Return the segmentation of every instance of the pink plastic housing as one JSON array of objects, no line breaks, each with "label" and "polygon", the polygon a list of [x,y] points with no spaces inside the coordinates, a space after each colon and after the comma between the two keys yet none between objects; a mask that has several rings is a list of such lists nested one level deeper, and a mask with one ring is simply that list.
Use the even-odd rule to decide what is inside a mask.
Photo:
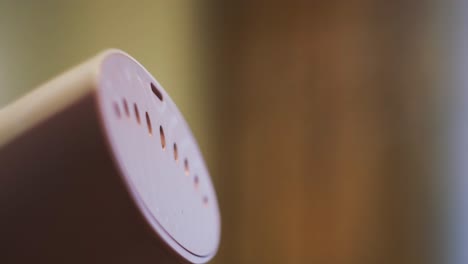
[{"label": "pink plastic housing", "polygon": [[100,116],[113,158],[135,202],[156,234],[176,252],[190,262],[199,263],[205,262],[212,258],[217,250],[220,238],[220,216],[215,192],[207,169],[198,145],[180,111],[160,84],[136,61],[124,53],[116,52],[108,55],[102,62],[97,85],[97,99]]}]

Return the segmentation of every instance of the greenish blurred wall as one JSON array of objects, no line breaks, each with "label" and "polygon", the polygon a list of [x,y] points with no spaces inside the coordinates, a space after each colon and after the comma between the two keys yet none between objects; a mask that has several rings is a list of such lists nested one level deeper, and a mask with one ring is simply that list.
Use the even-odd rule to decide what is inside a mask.
[{"label": "greenish blurred wall", "polygon": [[186,0],[164,1],[159,0],[139,1],[108,0],[100,1],[89,0],[71,1],[26,1],[0,0],[0,106],[7,104],[40,84],[107,48],[118,48],[127,52],[141,62],[161,83],[179,106],[191,126],[205,153],[209,153],[208,148],[210,129],[206,121],[207,114],[204,79],[204,56],[199,19],[195,8],[195,1]]}]

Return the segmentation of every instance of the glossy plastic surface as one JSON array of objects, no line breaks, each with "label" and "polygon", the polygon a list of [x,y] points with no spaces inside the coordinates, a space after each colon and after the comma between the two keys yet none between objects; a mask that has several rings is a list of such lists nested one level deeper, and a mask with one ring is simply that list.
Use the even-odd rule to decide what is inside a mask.
[{"label": "glossy plastic surface", "polygon": [[203,262],[211,258],[216,252],[220,237],[220,218],[216,196],[210,177],[197,144],[185,120],[170,97],[158,82],[138,63],[127,55],[119,52],[114,52],[105,56],[101,64],[97,82],[97,102],[105,132],[116,163],[134,199],[157,234],[177,252],[188,260],[195,262]]}]

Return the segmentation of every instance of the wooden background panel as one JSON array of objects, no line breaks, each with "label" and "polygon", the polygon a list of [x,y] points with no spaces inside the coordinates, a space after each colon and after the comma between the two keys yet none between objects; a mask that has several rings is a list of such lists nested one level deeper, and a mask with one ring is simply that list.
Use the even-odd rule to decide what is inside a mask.
[{"label": "wooden background panel", "polygon": [[[430,124],[431,77],[426,73],[433,71],[436,65],[427,63],[427,50],[434,51],[425,41],[434,33],[429,20],[433,11],[431,2],[345,1],[318,2],[302,1],[269,1],[267,6],[263,1],[229,1],[214,5],[212,10],[216,51],[213,97],[216,102],[219,146],[215,171],[223,214],[223,238],[218,263],[427,263],[426,252],[418,246],[425,241],[420,234],[426,231],[415,225],[427,212],[418,209],[427,192],[424,182],[430,177],[425,168],[431,156],[430,144],[422,148],[420,142],[429,143],[432,135],[422,129]],[[435,51],[428,56],[436,57]]]}]

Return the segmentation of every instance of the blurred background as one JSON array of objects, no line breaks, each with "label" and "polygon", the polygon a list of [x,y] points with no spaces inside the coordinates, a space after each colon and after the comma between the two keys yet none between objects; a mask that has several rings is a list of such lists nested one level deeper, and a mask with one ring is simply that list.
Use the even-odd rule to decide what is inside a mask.
[{"label": "blurred background", "polygon": [[444,125],[449,114],[450,55],[452,34],[456,24],[451,12],[456,9],[449,1],[422,0],[418,1],[342,0],[323,1],[277,0],[266,1],[162,0],[140,1],[16,1],[0,0],[0,106],[5,105],[42,83],[106,48],[119,48],[134,56],[158,79],[181,109],[199,142],[216,186],[222,213],[223,225],[221,248],[212,263],[442,263],[444,182],[437,177],[444,168]]}]

